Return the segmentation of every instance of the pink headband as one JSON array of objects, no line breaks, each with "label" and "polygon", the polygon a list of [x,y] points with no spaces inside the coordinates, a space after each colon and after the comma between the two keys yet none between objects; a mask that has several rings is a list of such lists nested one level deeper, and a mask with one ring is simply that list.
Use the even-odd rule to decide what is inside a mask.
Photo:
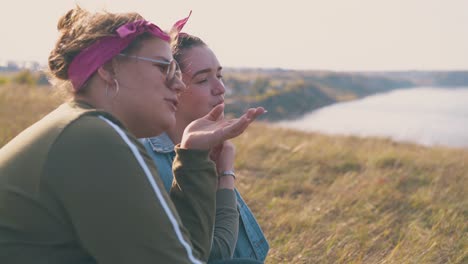
[{"label": "pink headband", "polygon": [[[137,37],[142,34],[147,32],[154,36],[163,40],[169,42],[171,38],[168,34],[163,31],[157,26],[145,20],[140,20],[134,22],[128,23],[121,26],[116,30],[117,35],[102,38],[83,50],[74,58],[69,67],[68,72],[69,79],[71,80],[74,90],[77,91],[81,89],[83,85],[96,70],[123,50]],[[172,28],[171,32],[180,32],[191,15],[191,11],[187,17],[176,22]]]}]

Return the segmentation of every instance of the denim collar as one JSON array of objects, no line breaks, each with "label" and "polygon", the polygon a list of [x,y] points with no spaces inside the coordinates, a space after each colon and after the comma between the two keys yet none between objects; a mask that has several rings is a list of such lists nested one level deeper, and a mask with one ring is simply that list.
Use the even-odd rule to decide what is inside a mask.
[{"label": "denim collar", "polygon": [[154,137],[152,137],[147,139],[150,145],[155,152],[162,153],[169,153],[174,151],[174,149],[175,145],[166,133],[164,133],[158,136]]}]

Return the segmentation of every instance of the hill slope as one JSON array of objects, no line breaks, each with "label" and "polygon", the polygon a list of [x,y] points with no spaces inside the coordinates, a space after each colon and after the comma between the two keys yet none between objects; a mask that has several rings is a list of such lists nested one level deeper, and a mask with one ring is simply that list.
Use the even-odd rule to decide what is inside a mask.
[{"label": "hill slope", "polygon": [[275,121],[286,119],[297,118],[306,113],[324,106],[341,101],[347,101],[378,93],[385,92],[395,89],[403,89],[420,86],[442,86],[446,87],[463,86],[468,86],[468,71],[440,72],[419,72],[415,71],[401,72],[341,72],[319,71],[268,70],[256,69],[225,69],[225,85],[230,89],[231,93],[227,102],[226,112],[238,115],[248,108],[255,106],[263,106],[269,110],[269,114],[262,117],[270,121]]},{"label": "hill slope", "polygon": [[468,177],[468,151],[439,148],[429,148],[408,144],[402,144],[380,139],[362,139],[351,137],[334,137],[296,132],[264,125],[254,125],[246,134],[235,140],[237,148],[238,187],[246,200],[258,217],[272,247],[267,263],[468,263]]}]

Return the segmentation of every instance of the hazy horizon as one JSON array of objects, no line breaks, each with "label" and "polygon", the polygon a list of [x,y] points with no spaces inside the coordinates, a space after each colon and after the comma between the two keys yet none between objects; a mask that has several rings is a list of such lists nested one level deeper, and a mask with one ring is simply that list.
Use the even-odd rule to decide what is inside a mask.
[{"label": "hazy horizon", "polygon": [[243,0],[219,3],[213,0],[202,0],[195,3],[184,1],[158,3],[145,1],[105,0],[62,1],[58,0],[30,1],[19,0],[3,4],[8,7],[0,18],[2,25],[0,32],[4,39],[0,53],[0,63],[8,60],[21,61],[36,61],[45,66],[47,57],[57,38],[56,24],[59,18],[77,3],[91,11],[107,10],[113,12],[124,12],[135,11],[166,30],[177,20],[185,16],[193,9],[193,14],[183,31],[202,37],[217,55],[223,66],[233,68],[250,68],[339,71],[449,71],[468,70],[468,15],[468,0],[383,0],[379,1],[371,0],[298,0],[285,3],[262,0],[254,1]]}]

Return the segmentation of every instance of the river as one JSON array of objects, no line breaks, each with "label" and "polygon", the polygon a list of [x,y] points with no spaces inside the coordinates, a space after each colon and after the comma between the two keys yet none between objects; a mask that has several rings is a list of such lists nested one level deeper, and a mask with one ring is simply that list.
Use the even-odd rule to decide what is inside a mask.
[{"label": "river", "polygon": [[325,134],[352,135],[364,137],[372,136],[390,138],[397,141],[407,141],[429,146],[439,145],[453,147],[468,148],[468,87],[450,88],[420,87],[410,89],[394,90],[390,92],[366,97],[358,100],[334,104],[314,111],[296,120],[278,122],[278,125],[299,130],[320,132]]}]

